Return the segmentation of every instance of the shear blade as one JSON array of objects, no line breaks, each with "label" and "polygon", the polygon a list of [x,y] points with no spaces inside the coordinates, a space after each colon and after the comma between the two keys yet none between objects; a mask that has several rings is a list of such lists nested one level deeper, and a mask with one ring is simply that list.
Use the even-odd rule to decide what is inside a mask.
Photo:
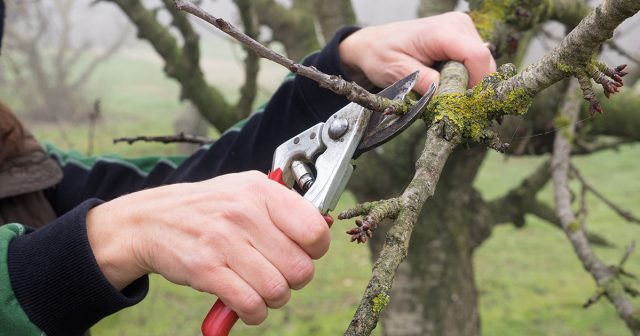
[{"label": "shear blade", "polygon": [[[428,90],[410,111],[401,116],[395,115],[384,115],[381,113],[374,113],[368,123],[364,136],[354,154],[353,158],[357,158],[361,154],[385,143],[409,127],[420,115],[425,106],[428,104],[436,89],[436,85],[432,83]],[[405,95],[410,92],[417,80],[418,74],[418,70],[410,75],[402,79],[377,94],[380,96],[394,100],[399,99],[404,99]]]}]

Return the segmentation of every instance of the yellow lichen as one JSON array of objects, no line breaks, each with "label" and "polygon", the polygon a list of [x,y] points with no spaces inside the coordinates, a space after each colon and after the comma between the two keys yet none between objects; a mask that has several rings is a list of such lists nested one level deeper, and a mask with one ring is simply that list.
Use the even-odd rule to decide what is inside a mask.
[{"label": "yellow lichen", "polygon": [[493,86],[488,83],[495,83],[506,79],[508,75],[500,73],[494,73],[473,88],[471,92],[465,93],[442,94],[434,97],[427,110],[431,113],[434,122],[440,121],[447,117],[450,122],[457,126],[462,135],[477,141],[483,130],[489,127],[493,119],[504,114],[519,115],[525,114],[532,101],[532,97],[526,93],[525,89],[519,88],[513,89],[502,99],[496,98]]}]

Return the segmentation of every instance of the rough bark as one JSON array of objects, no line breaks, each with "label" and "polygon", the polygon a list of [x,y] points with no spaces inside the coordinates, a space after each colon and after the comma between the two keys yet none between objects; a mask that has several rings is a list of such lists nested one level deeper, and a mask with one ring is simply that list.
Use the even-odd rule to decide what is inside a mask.
[{"label": "rough bark", "polygon": [[[460,140],[460,136],[456,136],[448,141],[444,139],[444,122],[432,126],[427,132],[427,136],[424,148],[415,165],[416,170],[411,182],[403,192],[399,199],[402,206],[394,224],[386,234],[385,243],[373,268],[372,275],[359,306],[347,330],[344,335],[368,335],[376,326],[381,312],[388,303],[395,272],[402,261],[408,254],[409,240],[421,209],[425,201],[433,195],[444,165],[448,157]],[[443,68],[440,86],[436,95],[448,94],[465,91],[468,80],[468,76],[462,64],[450,62]]]},{"label": "rough bark", "polygon": [[553,84],[584,68],[591,62],[593,55],[607,39],[611,38],[616,27],[640,10],[640,2],[634,0],[620,1],[606,1],[595,9],[576,26],[560,43],[557,47],[540,60],[527,67],[517,75],[501,84],[496,90],[499,96],[516,88],[523,88],[528,95],[533,96]]}]

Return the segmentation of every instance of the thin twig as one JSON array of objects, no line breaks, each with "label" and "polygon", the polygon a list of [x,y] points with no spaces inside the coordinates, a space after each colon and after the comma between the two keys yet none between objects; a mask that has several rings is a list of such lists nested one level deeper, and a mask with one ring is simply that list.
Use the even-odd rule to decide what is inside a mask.
[{"label": "thin twig", "polygon": [[233,37],[248,48],[252,50],[262,57],[281,65],[288,69],[292,72],[316,81],[322,87],[330,90],[337,94],[345,96],[349,100],[373,111],[384,113],[391,113],[402,114],[406,112],[411,108],[410,104],[399,101],[395,101],[378,96],[369,92],[354,82],[347,82],[338,76],[325,74],[315,68],[296,63],[284,56],[266,47],[243,33],[224,19],[218,18],[210,14],[191,2],[179,0],[175,0],[176,7],[180,10],[190,13],[211,24],[222,31]]},{"label": "thin twig", "polygon": [[177,135],[159,136],[141,136],[116,138],[113,141],[114,144],[121,142],[125,142],[131,145],[135,142],[143,141],[144,142],[160,142],[165,144],[172,143],[190,143],[202,145],[214,143],[214,140],[198,136],[186,134],[182,132]]},{"label": "thin twig", "polygon": [[93,105],[93,109],[88,114],[89,124],[88,135],[87,152],[87,156],[93,156],[93,151],[95,140],[95,129],[97,121],[101,118],[101,103],[100,99],[96,99]]},{"label": "thin twig", "polygon": [[620,216],[626,220],[632,223],[640,224],[640,219],[627,210],[625,210],[618,206],[612,201],[607,198],[601,193],[592,186],[582,175],[576,167],[572,165],[571,170],[574,175],[580,182],[585,189],[589,191],[598,198]]},{"label": "thin twig", "polygon": [[635,248],[635,241],[631,241],[627,246],[623,255],[619,263],[619,265],[618,267],[622,270],[624,265],[632,253],[634,252]]},{"label": "thin twig", "polygon": [[612,141],[604,141],[592,143],[587,143],[578,138],[575,142],[572,150],[571,155],[588,155],[597,152],[611,149],[618,151],[622,145],[634,143],[636,142],[636,140],[628,138],[617,139]]}]

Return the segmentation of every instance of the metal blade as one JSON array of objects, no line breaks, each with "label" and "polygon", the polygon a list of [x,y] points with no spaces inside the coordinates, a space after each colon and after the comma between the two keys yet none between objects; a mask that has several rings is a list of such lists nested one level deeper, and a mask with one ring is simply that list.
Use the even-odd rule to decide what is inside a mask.
[{"label": "metal blade", "polygon": [[[361,154],[385,143],[400,133],[412,124],[416,120],[435,92],[436,88],[436,84],[431,84],[429,89],[408,113],[406,113],[401,116],[393,115],[385,116],[380,113],[374,113],[369,122],[364,136],[354,154],[353,158],[357,158]],[[418,72],[416,71],[411,75],[387,88],[378,94],[387,98],[394,99],[403,99],[406,94],[412,89]],[[415,75],[415,78],[409,87],[403,86],[399,90],[395,85]],[[389,97],[393,95],[394,98]]]},{"label": "metal blade", "polygon": [[[402,99],[411,91],[418,79],[419,71],[416,71],[411,74],[389,86],[378,93],[376,95],[393,100]],[[376,133],[380,125],[389,122],[400,117],[396,115],[390,115],[386,116],[381,113],[373,113],[367,125],[363,139],[363,140]]]}]

